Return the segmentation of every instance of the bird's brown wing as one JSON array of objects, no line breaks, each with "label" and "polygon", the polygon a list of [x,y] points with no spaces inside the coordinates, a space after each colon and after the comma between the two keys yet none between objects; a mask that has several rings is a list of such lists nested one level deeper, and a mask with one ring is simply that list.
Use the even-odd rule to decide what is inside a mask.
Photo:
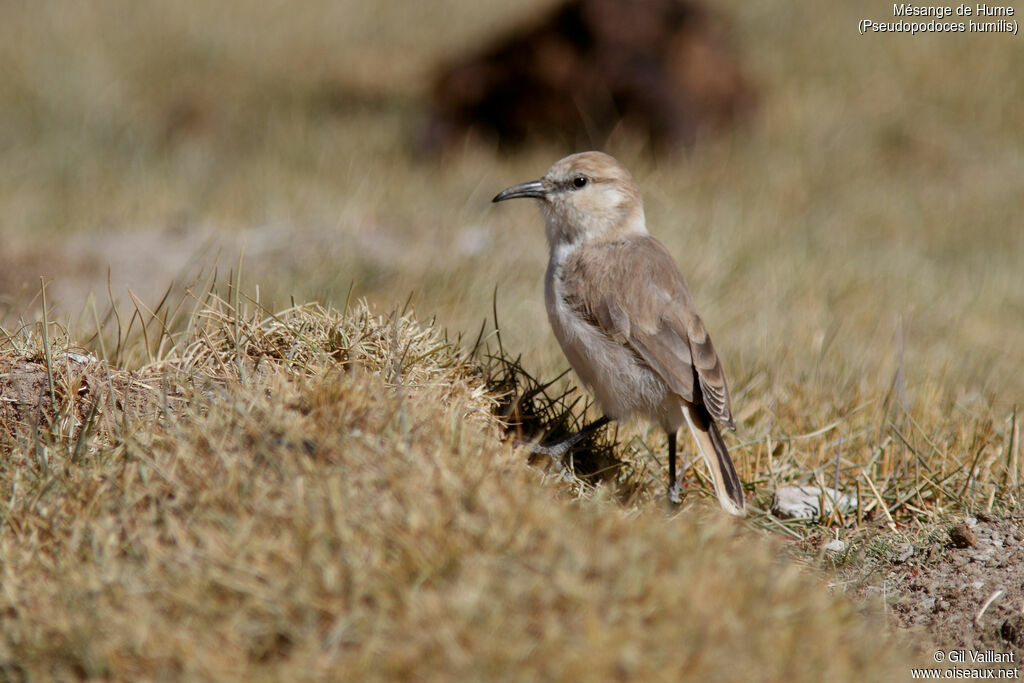
[{"label": "bird's brown wing", "polygon": [[577,280],[571,291],[579,292],[579,300],[569,303],[614,338],[627,345],[668,384],[671,390],[688,402],[704,404],[713,418],[733,428],[729,393],[723,368],[681,273],[672,257],[662,244],[649,235],[639,235],[582,249],[566,262],[563,277]]}]

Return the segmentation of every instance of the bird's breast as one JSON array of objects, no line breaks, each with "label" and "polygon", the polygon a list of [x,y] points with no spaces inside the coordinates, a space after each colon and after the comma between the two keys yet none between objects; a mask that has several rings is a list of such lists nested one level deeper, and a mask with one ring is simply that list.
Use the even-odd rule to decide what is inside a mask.
[{"label": "bird's breast", "polygon": [[637,355],[628,345],[606,334],[593,319],[573,306],[570,302],[579,300],[561,277],[561,264],[554,259],[549,264],[545,279],[545,300],[548,317],[554,334],[571,366],[586,387],[591,390],[604,413],[614,419],[625,419],[635,414],[651,417],[663,422],[667,403],[677,404],[667,386]]}]

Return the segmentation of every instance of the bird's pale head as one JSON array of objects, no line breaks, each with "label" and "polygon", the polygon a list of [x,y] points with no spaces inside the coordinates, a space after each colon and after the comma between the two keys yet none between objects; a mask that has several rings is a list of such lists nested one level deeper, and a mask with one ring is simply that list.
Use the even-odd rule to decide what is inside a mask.
[{"label": "bird's pale head", "polygon": [[600,152],[585,152],[566,157],[553,164],[541,179],[510,187],[494,197],[493,202],[525,197],[539,199],[545,219],[548,241],[552,248],[594,238],[613,237],[619,234],[646,231],[642,201],[639,188],[629,171],[611,156]]}]

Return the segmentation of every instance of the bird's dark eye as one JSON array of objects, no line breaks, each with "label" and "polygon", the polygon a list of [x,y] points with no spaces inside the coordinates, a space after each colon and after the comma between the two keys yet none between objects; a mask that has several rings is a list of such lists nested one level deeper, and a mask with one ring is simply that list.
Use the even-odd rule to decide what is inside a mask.
[{"label": "bird's dark eye", "polygon": [[578,189],[582,188],[587,185],[588,181],[587,177],[581,176],[576,176],[572,182],[574,187]]}]

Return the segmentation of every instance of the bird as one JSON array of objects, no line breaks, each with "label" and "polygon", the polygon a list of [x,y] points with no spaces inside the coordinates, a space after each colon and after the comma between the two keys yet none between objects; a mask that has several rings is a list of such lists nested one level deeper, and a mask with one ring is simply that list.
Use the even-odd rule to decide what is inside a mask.
[{"label": "bird", "polygon": [[648,232],[640,189],[632,174],[613,157],[597,150],[570,155],[554,163],[540,179],[507,187],[492,199],[495,203],[517,198],[537,199],[544,219],[549,258],[545,279],[545,304],[551,328],[573,370],[592,393],[604,415],[547,452],[561,453],[595,428],[637,416],[658,424],[668,433],[669,501],[678,505],[682,479],[676,479],[676,437],[683,423],[687,424],[710,471],[718,501],[724,510],[739,517],[745,514],[743,487],[717,423],[736,429],[724,369],[678,265],[666,247]]}]

